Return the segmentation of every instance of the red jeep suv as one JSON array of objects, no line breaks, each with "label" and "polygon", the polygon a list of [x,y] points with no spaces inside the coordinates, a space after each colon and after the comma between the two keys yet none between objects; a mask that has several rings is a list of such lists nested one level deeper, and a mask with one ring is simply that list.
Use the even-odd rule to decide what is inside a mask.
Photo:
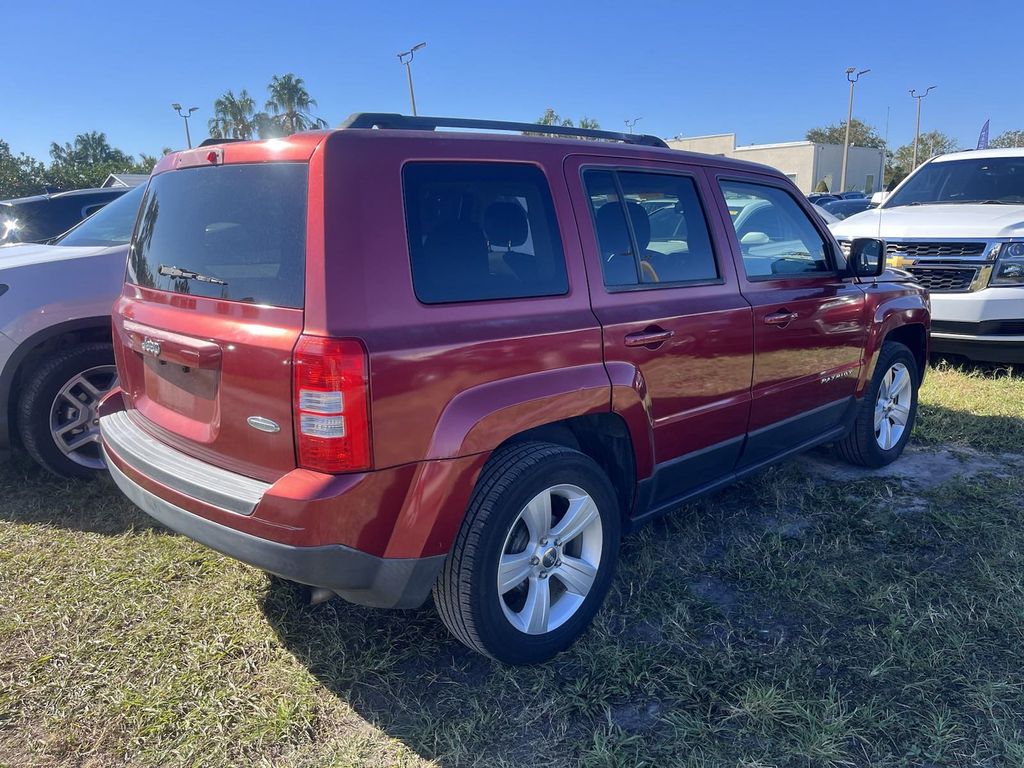
[{"label": "red jeep suv", "polygon": [[165,526],[259,568],[372,607],[415,607],[432,595],[445,625],[469,647],[508,663],[541,662],[567,647],[589,624],[609,588],[624,531],[787,456],[829,442],[849,461],[876,467],[897,459],[910,437],[928,349],[928,294],[904,274],[886,271],[879,240],[853,240],[844,254],[792,182],[768,167],[670,150],[655,137],[544,126],[545,136],[494,134],[494,130],[537,132],[537,125],[360,113],[337,129],[265,141],[216,144],[165,156],[153,172],[134,232],[125,284],[112,316],[120,386],[100,406],[102,442],[112,477],[127,496]]}]

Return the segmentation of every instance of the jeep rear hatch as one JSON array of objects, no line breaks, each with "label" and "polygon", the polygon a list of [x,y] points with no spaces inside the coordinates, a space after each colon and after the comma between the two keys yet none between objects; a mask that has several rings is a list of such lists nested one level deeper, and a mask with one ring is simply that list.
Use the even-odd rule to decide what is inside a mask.
[{"label": "jeep rear hatch", "polygon": [[292,352],[302,331],[308,171],[305,161],[199,165],[157,174],[151,181],[142,204],[129,257],[125,290],[115,310],[121,384],[141,425],[164,442],[205,461],[264,480],[273,480],[296,466],[292,421]]}]

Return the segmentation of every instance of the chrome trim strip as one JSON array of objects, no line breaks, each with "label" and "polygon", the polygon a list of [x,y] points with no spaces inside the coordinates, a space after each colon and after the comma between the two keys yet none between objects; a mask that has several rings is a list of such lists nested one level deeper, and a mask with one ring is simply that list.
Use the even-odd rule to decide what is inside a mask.
[{"label": "chrome trim strip", "polygon": [[1012,336],[1004,335],[967,335],[942,332],[930,332],[932,337],[952,340],[969,341],[991,342],[1024,344],[1024,336],[1016,335]]},{"label": "chrome trim strip", "polygon": [[103,440],[115,455],[134,469],[162,485],[200,501],[237,514],[250,515],[271,485],[206,463],[157,441],[137,426],[126,411],[120,411],[101,418],[100,427]]}]

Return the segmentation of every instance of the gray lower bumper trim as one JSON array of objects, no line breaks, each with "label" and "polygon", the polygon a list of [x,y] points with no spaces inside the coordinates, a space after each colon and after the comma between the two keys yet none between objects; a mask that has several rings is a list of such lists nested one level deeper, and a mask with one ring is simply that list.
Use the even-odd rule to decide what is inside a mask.
[{"label": "gray lower bumper trim", "polygon": [[128,411],[120,411],[101,418],[100,426],[103,437],[117,456],[144,475],[178,492],[220,508],[240,514],[250,515],[269,488],[270,484],[220,468],[183,453],[152,438],[134,422]]},{"label": "gray lower bumper trim", "polygon": [[380,558],[340,544],[311,547],[297,547],[257,537],[217,523],[189,512],[156,496],[132,481],[108,459],[107,465],[113,479],[125,495],[144,511],[167,527],[224,554],[289,580],[332,590],[353,603],[382,608],[412,608],[420,606],[426,599],[445,559],[444,555],[418,559]]}]

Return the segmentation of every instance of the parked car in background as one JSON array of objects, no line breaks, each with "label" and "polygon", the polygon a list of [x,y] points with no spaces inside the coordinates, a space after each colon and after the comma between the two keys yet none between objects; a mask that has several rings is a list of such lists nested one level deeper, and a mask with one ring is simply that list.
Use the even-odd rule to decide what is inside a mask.
[{"label": "parked car in background", "polygon": [[838,195],[827,193],[815,193],[807,196],[808,201],[813,204],[821,205],[825,202],[841,199]]},{"label": "parked car in background", "polygon": [[109,188],[85,189],[45,194],[0,201],[0,245],[19,243],[44,243],[62,234],[109,203],[129,192],[129,187],[111,187]]},{"label": "parked car in background", "polygon": [[895,189],[880,207],[831,226],[842,244],[863,236],[881,237],[888,243],[887,252],[891,264],[908,270],[932,293],[932,346],[936,352],[962,355],[974,360],[1001,363],[1024,363],[1024,148],[960,152],[937,157],[925,163]]},{"label": "parked car in background", "polygon": [[117,379],[111,344],[110,308],[122,284],[130,236],[144,188],[122,190],[120,197],[49,245],[33,244],[13,245],[0,248],[0,447],[5,453],[14,445],[21,445],[39,464],[59,475],[85,477],[105,469],[98,439],[96,405]]},{"label": "parked car in background", "polygon": [[838,193],[838,198],[845,200],[855,200],[866,199],[867,195],[863,192],[859,191],[847,191],[849,192]]},{"label": "parked car in background", "polygon": [[812,204],[812,207],[816,213],[820,216],[823,221],[828,225],[838,222],[840,219],[828,211],[820,205],[816,204]]},{"label": "parked car in background", "polygon": [[443,622],[466,646],[511,664],[542,662],[565,648],[589,625],[611,584],[623,532],[780,459],[829,441],[851,462],[877,467],[897,459],[910,436],[927,353],[927,292],[904,275],[886,272],[879,240],[855,240],[848,260],[791,181],[765,166],[671,150],[655,137],[545,126],[570,138],[434,131],[443,127],[530,131],[532,124],[355,114],[342,129],[182,151],[159,160],[138,217],[124,288],[113,312],[119,384],[99,408],[102,440],[112,478],[130,499],[168,527],[257,567],[368,606],[415,607],[432,595]]},{"label": "parked car in background", "polygon": [[821,204],[823,208],[838,219],[842,220],[876,206],[868,198],[859,198],[857,199],[844,199],[831,201]]}]

